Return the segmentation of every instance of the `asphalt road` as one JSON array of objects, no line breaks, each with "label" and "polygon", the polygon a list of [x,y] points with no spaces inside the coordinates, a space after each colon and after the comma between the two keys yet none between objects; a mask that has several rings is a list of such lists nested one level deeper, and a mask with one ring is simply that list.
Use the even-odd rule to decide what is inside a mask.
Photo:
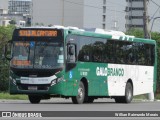
[{"label": "asphalt road", "polygon": [[[95,100],[95,102],[91,104],[72,104],[72,103],[71,99],[65,99],[57,98],[53,98],[49,100],[42,100],[40,104],[30,104],[29,101],[25,100],[0,100],[0,111],[19,111],[23,112],[28,111],[41,111],[53,111],[51,112],[58,111],[93,111],[93,113],[85,113],[87,114],[91,114],[90,116],[95,115],[97,110],[97,112],[102,111],[124,111],[160,111],[160,101],[156,101],[150,102],[152,101],[146,101],[136,100],[129,104],[119,104],[114,102],[114,100],[108,99],[101,99]],[[130,120],[130,118],[129,118],[124,117],[123,119],[121,115],[121,120],[122,119]],[[97,119],[97,117],[93,118],[93,117],[86,118],[87,119],[92,119],[90,118]],[[106,118],[101,117],[101,119],[112,119],[110,118]],[[152,119],[160,119],[160,115],[158,118],[154,118],[154,116]],[[117,118],[116,116],[115,120],[117,119],[119,120],[120,118]],[[67,118],[70,119],[76,119],[71,117],[72,118]],[[61,117],[56,118],[56,119],[60,119]],[[139,119],[143,119],[141,116]],[[65,118],[63,117],[62,119],[67,119]],[[150,119],[152,118],[146,118],[146,119]],[[73,113],[68,113],[71,114]],[[54,118],[49,118],[52,119]],[[76,118],[79,119],[81,118]],[[59,114],[61,114],[60,112]]]},{"label": "asphalt road", "polygon": [[39,103],[41,104],[30,104],[28,100],[0,100],[0,111],[31,111],[29,110],[36,111],[138,111],[136,110],[143,111],[160,111],[160,102],[158,101],[153,101],[155,102],[148,101],[134,100],[132,103],[128,104],[123,104],[115,103],[115,101],[111,99],[98,99],[93,102],[95,103],[89,104],[73,104],[71,100],[72,99],[55,98],[53,98],[49,100],[43,100]]}]

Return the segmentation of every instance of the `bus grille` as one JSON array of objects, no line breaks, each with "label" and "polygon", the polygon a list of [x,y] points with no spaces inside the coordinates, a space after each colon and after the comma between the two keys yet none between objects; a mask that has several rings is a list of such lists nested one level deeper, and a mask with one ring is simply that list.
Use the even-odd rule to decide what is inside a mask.
[{"label": "bus grille", "polygon": [[46,91],[48,90],[50,85],[37,85],[33,84],[35,85],[30,84],[28,85],[29,84],[22,85],[24,84],[19,84],[18,87],[19,90],[29,90],[28,87],[30,86],[35,87],[33,86],[37,87],[37,90],[41,90]]}]

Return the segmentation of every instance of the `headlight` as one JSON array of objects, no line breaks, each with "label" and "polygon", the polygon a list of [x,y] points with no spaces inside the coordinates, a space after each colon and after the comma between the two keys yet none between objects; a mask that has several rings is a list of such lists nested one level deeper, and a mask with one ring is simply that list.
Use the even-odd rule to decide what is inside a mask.
[{"label": "headlight", "polygon": [[57,80],[57,84],[58,83],[62,81],[63,79],[63,77],[59,78],[57,78],[56,82]]},{"label": "headlight", "polygon": [[16,85],[16,80],[14,79],[12,79],[14,84]]},{"label": "headlight", "polygon": [[56,80],[55,79],[51,82],[51,86],[52,86],[56,84]]},{"label": "headlight", "polygon": [[10,82],[12,82],[15,86],[16,84],[16,80],[10,76],[9,78]]},{"label": "headlight", "polygon": [[63,79],[63,77],[59,77],[61,78],[57,78],[53,80],[52,79],[51,86],[52,86],[62,81]]}]

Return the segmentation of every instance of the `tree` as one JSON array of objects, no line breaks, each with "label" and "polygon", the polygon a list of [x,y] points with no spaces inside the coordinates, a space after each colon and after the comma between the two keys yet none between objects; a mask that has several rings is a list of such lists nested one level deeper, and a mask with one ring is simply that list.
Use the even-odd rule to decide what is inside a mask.
[{"label": "tree", "polygon": [[142,30],[133,28],[126,32],[127,35],[132,35],[139,38],[143,38],[144,36],[144,32]]},{"label": "tree", "polygon": [[9,22],[11,25],[15,25],[16,24],[16,20],[12,20]]},{"label": "tree", "polygon": [[8,90],[9,74],[9,62],[4,60],[2,60],[3,50],[4,47],[6,43],[10,40],[11,40],[12,34],[15,27],[16,26],[10,25],[6,27],[4,26],[0,26],[0,59],[1,57],[0,62],[0,91],[6,91]]}]

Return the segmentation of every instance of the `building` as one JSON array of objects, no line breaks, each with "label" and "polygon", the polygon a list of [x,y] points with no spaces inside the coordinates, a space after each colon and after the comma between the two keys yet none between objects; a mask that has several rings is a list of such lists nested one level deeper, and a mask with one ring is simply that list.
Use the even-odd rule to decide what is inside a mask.
[{"label": "building", "polygon": [[[126,17],[125,15],[126,22],[126,26],[125,24],[126,30],[132,29],[130,28],[134,28],[143,29],[144,28],[143,19],[144,8],[143,1],[145,0],[126,0],[127,4],[125,11],[126,11]],[[152,23],[154,19],[154,18],[160,16],[160,1],[154,0],[152,1],[148,1],[147,3],[148,11],[147,15],[148,13],[149,23],[149,30],[151,27]],[[154,26],[153,31],[160,31],[159,24],[160,24],[160,20],[156,20],[156,22],[154,22]],[[153,2],[154,1],[156,2]]]},{"label": "building", "polygon": [[11,14],[30,14],[31,13],[32,1],[30,0],[9,0],[8,11],[9,9],[8,13]]},{"label": "building", "polygon": [[103,17],[104,18],[103,20],[105,19],[106,29],[115,30],[124,31],[125,33],[125,14],[126,0],[103,0],[104,4],[106,2],[105,6],[103,7],[107,10],[103,10],[106,11],[106,12]]},{"label": "building", "polygon": [[44,26],[51,25],[55,25],[72,26],[76,26],[80,28],[93,27],[103,28],[103,23],[102,19],[103,13],[103,7],[102,9],[103,4],[103,0],[80,0],[33,0],[33,10],[32,14],[33,18],[33,25],[39,24],[40,25],[46,25]]},{"label": "building", "polygon": [[20,26],[27,26],[25,25],[30,26],[31,24],[31,16],[30,12],[31,14],[32,5],[32,1],[30,0],[0,0],[0,25],[2,25],[6,26],[10,24],[10,21],[14,21],[15,25]]},{"label": "building", "polygon": [[51,25],[49,24],[55,25],[74,26],[75,26],[82,28],[94,28],[111,29],[125,31],[125,12],[126,0],[121,0],[121,4],[118,3],[117,0],[44,0],[33,0],[33,14],[32,12],[33,18],[33,25]]},{"label": "building", "polygon": [[126,20],[126,24],[125,27],[126,25],[126,30],[128,30],[132,28],[136,28],[143,29],[144,25],[143,24],[143,15],[144,11],[143,0],[126,0],[127,2],[127,6],[125,10],[126,12],[126,18],[125,16]]},{"label": "building", "polygon": [[9,24],[9,20],[7,18],[2,15],[4,15],[8,14],[8,0],[0,0],[0,25],[8,26],[7,25]]},{"label": "building", "polygon": [[3,14],[7,14],[8,12],[8,0],[0,0],[0,15]]},{"label": "building", "polygon": [[[26,21],[23,15],[21,14],[2,14],[0,17],[0,25],[6,26],[10,24],[10,21],[16,22],[15,23],[16,26],[21,26],[22,27],[26,26]],[[25,26],[24,24],[25,22]]]},{"label": "building", "polygon": [[[80,28],[96,28],[109,29],[123,31],[129,30],[131,28],[136,28],[143,29],[143,15],[144,9],[143,4],[143,0],[119,0],[121,1],[115,0],[0,0],[0,25],[2,25],[2,21],[4,20],[8,20],[12,18],[14,18],[13,15],[18,16],[17,20],[19,20],[19,15],[23,16],[22,22],[23,20],[27,23],[34,25],[46,25],[44,26],[52,25],[75,26],[79,27]],[[160,0],[149,0],[148,5],[147,3],[148,8],[149,24],[149,29],[151,28],[152,22],[155,20],[153,19],[160,16]],[[160,31],[160,26],[159,28],[160,20],[160,19],[156,19],[153,25],[153,27],[152,31]],[[12,16],[4,15],[9,13]]]}]

